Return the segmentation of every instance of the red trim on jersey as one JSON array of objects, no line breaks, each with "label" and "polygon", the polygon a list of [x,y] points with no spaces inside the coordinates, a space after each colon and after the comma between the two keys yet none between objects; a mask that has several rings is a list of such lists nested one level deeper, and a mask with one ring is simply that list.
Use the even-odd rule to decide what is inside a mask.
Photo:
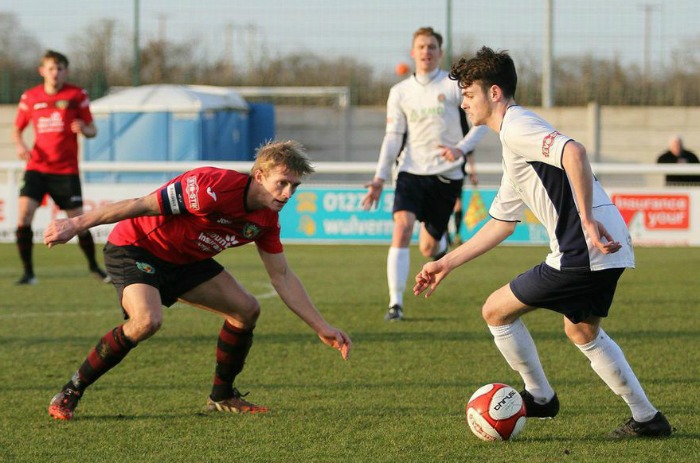
[{"label": "red trim on jersey", "polygon": [[230,170],[210,167],[204,167],[189,171],[175,178],[154,192],[157,196],[162,213],[173,210],[163,205],[168,193],[176,194],[174,188],[168,189],[168,185],[179,183],[181,188],[177,189],[182,197],[174,200],[185,206],[183,211],[169,215],[140,217],[119,222],[113,230],[108,239],[114,245],[133,245],[141,247],[163,260],[177,264],[194,262],[214,256],[225,249],[253,242],[264,251],[270,253],[281,253],[283,249],[280,239],[279,213],[268,209],[248,211],[245,202],[250,179],[249,175]]}]

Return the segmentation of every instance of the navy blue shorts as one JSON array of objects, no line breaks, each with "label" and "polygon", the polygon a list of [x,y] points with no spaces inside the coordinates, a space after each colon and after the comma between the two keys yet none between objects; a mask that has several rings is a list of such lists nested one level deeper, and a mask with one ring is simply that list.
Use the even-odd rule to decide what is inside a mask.
[{"label": "navy blue shorts", "polygon": [[83,203],[80,179],[78,175],[69,174],[69,175],[48,174],[36,171],[27,170],[24,174],[23,182],[20,189],[20,196],[29,197],[41,203],[46,193],[50,196],[58,207],[62,210],[69,210],[81,207]]},{"label": "navy blue shorts", "polygon": [[607,317],[615,292],[618,281],[625,268],[618,268],[595,271],[575,271],[557,270],[544,263],[542,263],[516,277],[509,285],[518,300],[529,306],[548,309],[562,314],[575,324],[587,319],[592,316],[601,317]]},{"label": "navy blue shorts", "polygon": [[396,184],[393,212],[402,211],[409,211],[416,215],[417,220],[424,223],[428,232],[434,239],[439,240],[445,233],[457,199],[461,195],[462,187],[462,180],[450,180],[438,175],[425,176],[412,174],[405,172],[399,172]]},{"label": "navy blue shorts", "polygon": [[[130,284],[141,283],[154,287],[159,290],[162,305],[169,307],[174,304],[181,295],[218,275],[224,268],[212,258],[188,264],[175,264],[159,259],[144,249],[136,246],[116,246],[108,242],[104,248],[104,260],[107,273],[109,274],[118,293],[119,300],[121,305],[124,288]],[[127,319],[127,313],[123,313]]]}]

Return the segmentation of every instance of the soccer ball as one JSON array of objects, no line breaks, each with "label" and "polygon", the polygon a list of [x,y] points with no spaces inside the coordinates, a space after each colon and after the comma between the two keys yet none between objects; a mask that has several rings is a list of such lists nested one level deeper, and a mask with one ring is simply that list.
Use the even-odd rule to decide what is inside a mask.
[{"label": "soccer ball", "polygon": [[508,440],[517,436],[522,430],[526,421],[525,405],[518,391],[508,385],[499,383],[492,383],[480,387],[471,397],[466,407],[466,417],[470,430],[479,438],[486,441],[495,441]]}]

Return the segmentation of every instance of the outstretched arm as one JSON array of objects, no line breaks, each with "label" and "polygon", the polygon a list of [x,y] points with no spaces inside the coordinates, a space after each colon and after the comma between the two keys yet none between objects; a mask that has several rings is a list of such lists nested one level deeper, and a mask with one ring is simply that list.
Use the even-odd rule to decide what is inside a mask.
[{"label": "outstretched arm", "polygon": [[342,331],[328,324],[312,302],[301,281],[289,266],[284,253],[270,254],[258,248],[260,256],[270,277],[272,285],[288,307],[292,311],[315,331],[322,342],[338,350],[344,359],[348,358],[352,343],[348,335]]},{"label": "outstretched arm", "polygon": [[562,164],[573,190],[579,210],[582,225],[595,247],[605,254],[615,253],[621,248],[621,244],[613,239],[602,224],[594,219],[592,209],[593,173],[585,149],[581,144],[574,141],[569,141],[564,148],[562,160]]},{"label": "outstretched arm", "polygon": [[44,243],[48,246],[65,243],[81,232],[98,225],[115,223],[121,220],[142,216],[152,216],[161,214],[160,208],[156,193],[144,197],[119,201],[94,209],[84,214],[71,218],[53,220],[47,227],[44,234]]},{"label": "outstretched arm", "polygon": [[413,291],[416,296],[427,290],[425,297],[429,297],[436,289],[440,283],[451,271],[485,253],[495,247],[512,234],[515,229],[516,222],[508,222],[491,219],[471,238],[460,246],[447,254],[441,259],[425,264],[422,269],[415,277],[416,281]]}]

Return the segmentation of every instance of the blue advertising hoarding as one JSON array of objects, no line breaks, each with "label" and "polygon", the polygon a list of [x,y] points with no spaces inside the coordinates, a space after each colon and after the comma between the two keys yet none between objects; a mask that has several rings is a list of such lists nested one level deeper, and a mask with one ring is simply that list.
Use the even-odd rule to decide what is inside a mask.
[{"label": "blue advertising hoarding", "polygon": [[[363,210],[361,202],[367,190],[361,187],[326,187],[306,185],[301,187],[284,208],[280,215],[282,231],[282,239],[287,242],[314,243],[375,243],[388,244],[391,240],[393,227],[392,210],[394,192],[393,188],[385,188],[379,202],[379,207],[368,211]],[[481,190],[465,189],[463,193],[464,219],[461,225],[460,234],[463,240],[470,238],[488,219],[488,209],[496,194],[497,189],[485,189]],[[548,244],[546,230],[528,210],[513,234],[505,242],[516,244]],[[418,226],[414,231],[413,240],[418,241]]]}]

